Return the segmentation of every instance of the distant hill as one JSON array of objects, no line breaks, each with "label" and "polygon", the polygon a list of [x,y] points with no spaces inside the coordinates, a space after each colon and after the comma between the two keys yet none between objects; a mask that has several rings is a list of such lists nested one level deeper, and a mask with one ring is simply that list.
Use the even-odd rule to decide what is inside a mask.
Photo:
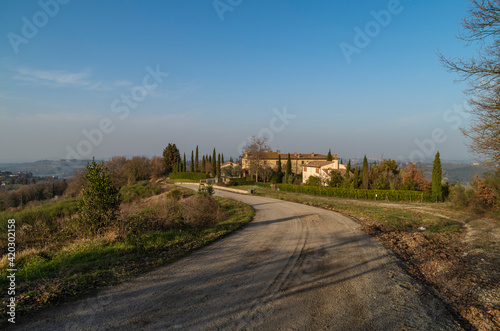
[{"label": "distant hill", "polygon": [[[480,175],[485,172],[491,171],[492,169],[480,165],[453,163],[442,163],[443,174],[443,178],[450,183],[455,183],[458,181],[463,184],[467,184],[472,181],[475,175],[481,176]],[[428,163],[424,164],[421,164],[425,174],[430,178],[432,173],[432,163]]]},{"label": "distant hill", "polygon": [[[443,175],[443,179],[447,181],[452,184],[458,181],[466,186],[473,179],[475,175],[479,176],[485,172],[492,171],[492,169],[484,166],[478,165],[474,165],[470,163],[464,163],[442,162]],[[423,169],[425,177],[429,180],[431,180],[433,162],[427,163],[417,163]],[[351,159],[352,166],[362,167],[362,159]],[[406,167],[406,163],[402,162],[399,162],[399,169]],[[378,164],[380,160],[370,159],[368,164],[372,165],[375,160]]]},{"label": "distant hill", "polygon": [[73,159],[71,160],[44,160],[26,163],[0,163],[0,171],[9,171],[13,173],[21,172],[26,173],[31,172],[35,176],[57,176],[60,178],[68,178],[73,176],[75,172],[84,168],[89,160],[77,160]]}]

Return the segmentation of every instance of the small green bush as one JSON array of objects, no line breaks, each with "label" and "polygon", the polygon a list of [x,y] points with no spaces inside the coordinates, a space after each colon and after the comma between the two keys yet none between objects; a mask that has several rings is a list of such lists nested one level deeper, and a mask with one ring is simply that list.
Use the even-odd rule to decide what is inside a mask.
[{"label": "small green bush", "polygon": [[182,179],[195,180],[197,181],[209,178],[207,174],[206,173],[190,172],[177,172],[175,173],[170,173],[169,176],[170,179]]},{"label": "small green bush", "polygon": [[200,185],[198,191],[198,195],[200,196],[209,197],[213,195],[214,194],[214,190],[212,185],[211,184],[207,184],[205,185]]}]

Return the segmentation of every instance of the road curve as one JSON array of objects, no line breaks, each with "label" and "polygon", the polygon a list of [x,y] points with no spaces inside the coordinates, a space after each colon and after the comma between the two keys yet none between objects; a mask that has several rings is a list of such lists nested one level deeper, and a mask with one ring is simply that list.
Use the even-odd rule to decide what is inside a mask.
[{"label": "road curve", "polygon": [[[445,310],[443,303],[427,292],[425,288],[406,274],[397,259],[377,241],[359,231],[355,222],[340,214],[309,206],[267,198],[235,194],[216,190],[217,195],[241,201],[251,205],[256,211],[254,220],[241,230],[170,265],[151,272],[120,285],[103,290],[91,297],[49,309],[25,320],[17,326],[24,330],[243,330],[249,329],[268,330],[461,330],[459,323]],[[198,186],[182,185],[193,189]]]}]

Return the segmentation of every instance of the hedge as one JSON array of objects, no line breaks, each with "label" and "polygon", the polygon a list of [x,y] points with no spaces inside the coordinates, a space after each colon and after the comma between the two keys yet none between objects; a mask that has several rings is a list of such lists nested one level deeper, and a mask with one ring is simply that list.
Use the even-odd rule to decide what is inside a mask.
[{"label": "hedge", "polygon": [[247,178],[230,178],[231,184],[234,186],[252,185],[256,184],[255,183],[255,181],[249,181],[245,179]]},{"label": "hedge", "polygon": [[426,191],[416,191],[394,190],[378,190],[372,189],[368,190],[362,189],[349,189],[325,187],[301,185],[283,184],[276,184],[276,187],[283,191],[292,192],[305,193],[310,194],[345,198],[360,199],[382,200],[391,201],[420,202],[434,202],[435,200],[430,192]]},{"label": "hedge", "polygon": [[197,180],[197,181],[209,178],[209,177],[206,173],[192,172],[176,172],[174,173],[170,173],[169,175],[170,179],[182,179]]}]

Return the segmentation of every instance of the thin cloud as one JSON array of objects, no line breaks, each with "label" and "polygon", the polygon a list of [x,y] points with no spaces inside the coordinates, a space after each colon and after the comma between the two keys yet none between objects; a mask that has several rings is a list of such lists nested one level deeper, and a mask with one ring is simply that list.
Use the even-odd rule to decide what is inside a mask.
[{"label": "thin cloud", "polygon": [[17,68],[17,74],[13,78],[17,80],[25,81],[30,82],[37,84],[60,87],[70,86],[77,87],[87,87],[92,86],[96,84],[87,79],[91,75],[87,72],[78,72],[74,73],[63,71],[53,71],[37,70],[26,68]]},{"label": "thin cloud", "polygon": [[23,67],[14,69],[16,73],[13,77],[15,80],[27,82],[39,85],[54,87],[70,87],[83,88],[88,90],[101,91],[110,91],[120,87],[129,86],[133,84],[126,80],[116,80],[111,83],[105,83],[98,81],[91,80],[91,75],[89,71],[72,72],[57,70],[50,71],[48,70],[40,70]]}]

